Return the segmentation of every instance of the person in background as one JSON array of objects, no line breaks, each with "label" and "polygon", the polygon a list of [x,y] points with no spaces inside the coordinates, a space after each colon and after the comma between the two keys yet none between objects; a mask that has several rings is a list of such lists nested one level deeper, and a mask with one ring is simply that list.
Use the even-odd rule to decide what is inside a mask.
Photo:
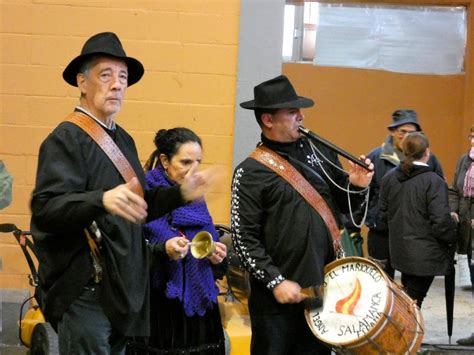
[{"label": "person in background", "polygon": [[[461,156],[457,164],[451,189],[449,195],[452,214],[458,224],[457,233],[457,250],[458,254],[467,254],[467,261],[469,267],[472,291],[474,296],[474,266],[472,257],[473,247],[474,211],[474,126],[471,126],[470,133],[468,136],[471,146],[470,150]],[[458,344],[474,346],[474,332],[471,336],[457,340]]]},{"label": "person in background", "polygon": [[[331,350],[317,340],[304,318],[305,298],[301,288],[323,285],[324,266],[334,259],[333,240],[321,215],[283,178],[267,166],[249,156],[235,168],[232,189],[231,222],[233,246],[243,265],[249,271],[251,290],[248,302],[252,329],[251,353],[255,355],[330,354]],[[347,175],[343,170],[336,154],[320,144],[316,144],[318,154],[312,148],[309,141],[301,136],[298,128],[303,125],[304,117],[300,109],[314,106],[313,100],[297,95],[292,85],[286,76],[281,75],[257,85],[254,89],[254,99],[240,104],[242,108],[253,110],[262,132],[260,145],[269,150],[279,159],[285,159],[321,195],[338,224],[340,211],[347,211],[347,194],[335,186],[324,173],[326,173],[341,186],[347,187],[349,182],[357,187],[367,187],[373,173],[355,165]],[[354,205],[364,199],[365,193],[352,185],[350,189],[358,191],[351,195]]]},{"label": "person in background", "polygon": [[[60,354],[125,354],[127,336],[147,336],[149,332],[149,286],[147,248],[140,223],[148,219],[153,220],[186,203],[202,196],[207,188],[210,177],[204,172],[196,172],[197,163],[193,164],[181,185],[167,188],[159,187],[147,190],[142,198],[139,193],[145,185],[145,178],[132,137],[115,122],[121,108],[127,88],[140,80],[144,73],[143,65],[136,59],[127,56],[117,35],[110,32],[95,34],[86,41],[80,54],[69,63],[63,73],[64,81],[78,89],[80,97],[74,116],[89,124],[104,137],[109,136],[129,163],[136,176],[126,181],[108,156],[86,131],[70,121],[61,122],[40,145],[36,182],[31,201],[31,229],[39,263],[39,287],[43,296],[41,308],[46,318],[58,332]],[[95,243],[89,242],[84,229],[90,229],[95,236]],[[101,238],[96,237],[99,230]]]},{"label": "person in background", "polygon": [[4,163],[1,159],[0,162],[0,210],[10,205],[12,198],[12,187],[13,179],[10,173],[8,172]]},{"label": "person in background", "polygon": [[[218,241],[218,235],[204,200],[198,200],[178,208],[167,214],[144,225],[145,236],[158,260],[152,270],[151,279],[151,335],[149,341],[150,352],[181,354],[225,354],[224,336],[217,299],[218,291],[214,277],[222,277],[225,273],[226,246]],[[201,139],[192,131],[186,128],[175,128],[167,130],[163,129],[157,132],[154,141],[156,148],[145,166],[147,184],[149,188],[169,188],[181,185],[185,176],[194,164],[200,164],[202,160],[202,148]],[[203,230],[212,235],[216,249],[208,258],[196,259],[189,251],[189,244],[193,237]]]},{"label": "person in background", "polygon": [[[384,270],[393,280],[394,276],[394,270],[391,264],[389,248],[389,231],[382,228],[379,222],[379,210],[378,205],[380,185],[383,178],[389,171],[398,166],[404,158],[404,153],[402,149],[402,142],[405,136],[410,133],[422,131],[417,114],[414,110],[406,109],[398,109],[392,113],[392,121],[388,126],[389,134],[382,145],[372,150],[367,156],[374,163],[374,176],[370,185],[370,197],[367,216],[365,222],[368,228],[368,237],[367,237],[369,257],[380,263],[384,268]],[[427,163],[434,172],[443,177],[443,171],[441,165],[436,157],[431,153]],[[354,227],[349,221],[346,225],[350,232],[360,232],[358,228]],[[360,210],[357,215],[361,214]]]},{"label": "person in background", "polygon": [[403,141],[402,147],[405,157],[400,165],[385,175],[381,183],[379,196],[380,226],[389,232],[389,243],[392,267],[401,272],[401,281],[409,296],[417,301],[420,308],[435,276],[449,274],[453,267],[455,235],[455,223],[451,216],[448,198],[448,187],[443,177],[434,172],[428,164],[430,153],[428,140],[421,132],[414,132],[406,135]]}]

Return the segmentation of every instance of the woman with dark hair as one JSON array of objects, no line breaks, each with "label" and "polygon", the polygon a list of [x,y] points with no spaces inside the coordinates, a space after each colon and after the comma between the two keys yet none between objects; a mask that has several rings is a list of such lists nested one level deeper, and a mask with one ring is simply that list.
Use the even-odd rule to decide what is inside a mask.
[{"label": "woman with dark hair", "polygon": [[[217,299],[218,289],[215,283],[215,277],[223,277],[225,269],[226,246],[218,241],[218,236],[204,200],[192,202],[174,210],[163,217],[155,220],[144,225],[145,235],[157,259],[151,275],[151,333],[149,344],[149,353],[184,354],[225,354],[224,336]],[[192,131],[186,128],[174,128],[167,130],[163,129],[157,132],[154,141],[156,148],[145,165],[147,185],[151,188],[157,186],[172,186],[181,183],[188,172],[202,161],[202,146],[200,138]],[[188,252],[191,239],[200,231],[207,231],[212,235],[216,248],[212,255],[202,259],[196,259]]]},{"label": "woman with dark hair", "polygon": [[435,275],[448,275],[453,267],[455,235],[455,224],[450,214],[447,185],[443,178],[431,170],[427,163],[430,153],[428,140],[421,132],[415,132],[407,135],[404,139],[402,145],[405,158],[399,166],[388,173],[382,180],[380,192],[380,217],[384,227],[388,227],[389,233],[389,243],[392,267],[401,272],[401,280],[409,296],[417,301],[420,308]]},{"label": "woman with dark hair", "polygon": [[[458,223],[457,236],[457,253],[463,255],[467,254],[467,261],[470,273],[471,287],[474,296],[474,265],[472,255],[473,249],[474,209],[474,126],[471,126],[470,133],[468,137],[471,147],[469,151],[461,156],[457,164],[452,187],[449,196],[453,216]],[[474,332],[471,336],[457,340],[460,345],[465,345],[474,346]]]}]

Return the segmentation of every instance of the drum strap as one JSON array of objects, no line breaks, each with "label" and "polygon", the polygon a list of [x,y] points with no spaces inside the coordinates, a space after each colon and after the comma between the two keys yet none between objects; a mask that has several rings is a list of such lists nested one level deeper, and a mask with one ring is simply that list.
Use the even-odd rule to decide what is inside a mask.
[{"label": "drum strap", "polygon": [[[113,140],[97,122],[86,114],[79,112],[73,112],[66,117],[66,121],[75,124],[90,136],[104,152],[112,162],[123,178],[127,182],[137,175],[131,165]],[[100,239],[100,233],[94,221],[90,228],[95,229],[95,233],[90,233],[89,228],[84,229],[87,239],[93,264],[94,272],[94,282],[98,283],[102,280],[103,272],[103,259],[101,254]],[[144,193],[142,188],[139,184],[133,192],[143,197]]]},{"label": "drum strap", "polygon": [[340,240],[340,231],[333,214],[326,202],[316,190],[288,161],[272,150],[264,146],[259,146],[248,156],[254,159],[269,168],[289,183],[307,202],[321,217],[325,223],[332,237],[334,250],[337,256],[344,252],[343,251]]},{"label": "drum strap", "polygon": [[[130,181],[136,174],[131,165],[113,140],[97,122],[86,114],[79,112],[73,112],[66,117],[66,121],[70,122],[78,126],[90,136],[99,146],[109,158],[126,182]],[[135,193],[142,197],[144,196],[144,192],[139,184],[135,192]]]}]

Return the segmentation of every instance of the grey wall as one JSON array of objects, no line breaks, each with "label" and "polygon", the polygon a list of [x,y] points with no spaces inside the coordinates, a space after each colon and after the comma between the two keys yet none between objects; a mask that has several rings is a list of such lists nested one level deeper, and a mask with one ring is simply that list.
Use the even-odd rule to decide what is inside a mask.
[{"label": "grey wall", "polygon": [[252,110],[244,110],[238,105],[242,102],[253,99],[253,87],[264,81],[281,74],[282,66],[282,49],[284,12],[285,0],[241,0],[238,62],[235,119],[234,132],[234,146],[233,163],[234,167],[244,160],[255,147],[260,138],[260,129],[256,121]]}]

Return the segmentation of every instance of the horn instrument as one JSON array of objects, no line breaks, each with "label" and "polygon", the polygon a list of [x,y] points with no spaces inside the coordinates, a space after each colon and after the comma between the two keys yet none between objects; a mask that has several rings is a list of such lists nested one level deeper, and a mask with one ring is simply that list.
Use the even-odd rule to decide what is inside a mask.
[{"label": "horn instrument", "polygon": [[333,151],[349,160],[358,165],[369,171],[372,171],[367,164],[350,154],[344,150],[336,146],[332,143],[321,137],[303,126],[298,127],[299,132],[309,139],[318,142],[322,144]]}]

